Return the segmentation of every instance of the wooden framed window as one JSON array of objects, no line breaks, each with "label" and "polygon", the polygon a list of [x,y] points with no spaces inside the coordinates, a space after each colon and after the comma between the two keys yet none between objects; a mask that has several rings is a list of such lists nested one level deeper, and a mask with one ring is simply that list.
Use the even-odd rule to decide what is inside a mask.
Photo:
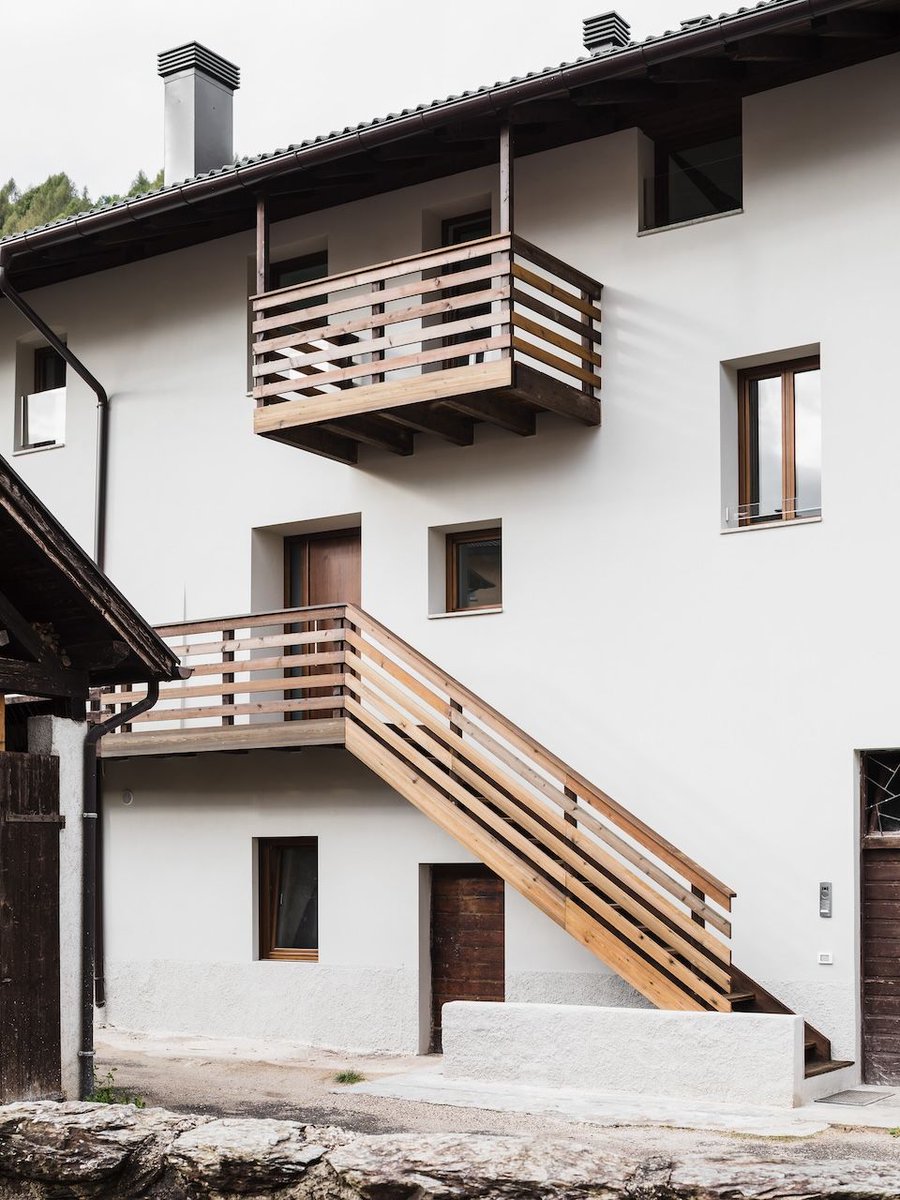
[{"label": "wooden framed window", "polygon": [[821,398],[819,357],[812,357],[740,371],[738,376],[739,498],[738,517],[741,525],[821,516]]},{"label": "wooden framed window", "polygon": [[502,575],[501,530],[498,526],[447,534],[447,559],[446,568],[447,590],[447,612],[454,612],[497,607],[502,604]]},{"label": "wooden framed window", "polygon": [[259,959],[312,962],[318,961],[318,854],[316,838],[259,839]]},{"label": "wooden framed window", "polygon": [[[328,270],[328,260],[326,250],[312,254],[270,263],[269,269],[270,275],[269,290],[277,290],[284,287],[300,285],[327,276]],[[308,301],[305,306],[309,306],[312,302]]]}]

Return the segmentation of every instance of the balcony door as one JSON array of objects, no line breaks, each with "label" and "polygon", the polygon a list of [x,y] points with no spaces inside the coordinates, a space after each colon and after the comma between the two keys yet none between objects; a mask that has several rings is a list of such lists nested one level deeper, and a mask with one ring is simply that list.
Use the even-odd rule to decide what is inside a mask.
[{"label": "balcony door", "polygon": [[[285,543],[285,601],[287,608],[350,603],[359,605],[361,601],[361,532],[358,527],[288,538]],[[312,632],[336,627],[340,622],[331,618],[294,623],[289,632]],[[287,694],[290,700],[311,699],[340,692],[335,688],[317,688]],[[293,668],[291,673],[300,676],[334,673],[335,667],[331,663]],[[307,712],[303,710],[287,714],[290,719],[339,717],[340,711],[314,709]],[[314,654],[331,652],[334,648],[333,641],[309,644],[308,651]],[[296,647],[292,653],[300,653],[302,648]]]},{"label": "balcony door", "polygon": [[[446,219],[442,223],[442,247],[449,247],[489,237],[492,232],[492,219],[490,209]],[[443,340],[446,346],[462,345],[491,337],[490,326],[450,335]],[[491,304],[482,304],[452,311],[445,317],[449,323],[491,314]],[[446,274],[459,273],[487,265],[491,259],[487,256],[475,260],[453,264],[446,267]],[[452,297],[483,289],[487,285],[483,282],[463,284],[445,289],[443,293],[444,297]],[[484,352],[477,353],[448,361],[446,367],[460,367],[484,361]]]}]

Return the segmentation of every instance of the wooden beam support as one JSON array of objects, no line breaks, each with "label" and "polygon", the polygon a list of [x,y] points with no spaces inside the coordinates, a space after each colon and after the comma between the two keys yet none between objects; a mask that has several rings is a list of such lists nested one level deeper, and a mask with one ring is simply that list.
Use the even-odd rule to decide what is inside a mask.
[{"label": "wooden beam support", "polygon": [[384,421],[377,415],[361,414],[334,422],[324,423],[320,428],[327,430],[341,437],[348,437],[356,441],[403,456],[407,456],[413,454],[413,435],[411,430],[399,428]]},{"label": "wooden beam support", "polygon": [[6,645],[12,639],[20,648],[26,657],[38,662],[44,658],[47,649],[32,626],[5,595],[0,590],[0,617],[6,636]]},{"label": "wooden beam support", "polygon": [[599,426],[601,418],[601,404],[591,393],[580,391],[568,384],[522,363],[516,362],[514,370],[515,388],[526,401],[540,408],[577,421],[588,426]]},{"label": "wooden beam support", "polygon": [[54,698],[60,697],[85,700],[89,692],[88,673],[70,669],[3,658],[0,662],[0,691]]},{"label": "wooden beam support", "polygon": [[535,413],[527,409],[519,402],[504,395],[496,393],[456,397],[446,402],[447,406],[467,416],[496,425],[520,436],[533,436],[536,431]]},{"label": "wooden beam support", "polygon": [[419,404],[386,413],[387,418],[399,424],[418,431],[435,434],[454,444],[461,446],[472,445],[474,438],[474,429],[472,420],[429,403]]},{"label": "wooden beam support", "polygon": [[499,144],[500,198],[500,233],[504,234],[513,232],[514,220],[514,133],[510,122],[501,126]]},{"label": "wooden beam support", "polygon": [[356,465],[358,458],[358,445],[352,438],[339,435],[313,426],[300,426],[300,427],[261,432],[260,435],[285,444],[301,448],[346,465]]},{"label": "wooden beam support", "polygon": [[269,290],[270,268],[270,222],[268,200],[264,197],[258,197],[256,208],[256,290],[257,294],[263,293]]}]

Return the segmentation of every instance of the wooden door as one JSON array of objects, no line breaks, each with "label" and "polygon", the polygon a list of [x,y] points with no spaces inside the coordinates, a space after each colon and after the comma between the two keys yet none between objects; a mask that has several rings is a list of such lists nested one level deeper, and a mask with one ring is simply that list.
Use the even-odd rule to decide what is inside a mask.
[{"label": "wooden door", "polygon": [[432,870],[431,917],[431,953],[432,995],[431,1052],[440,1052],[442,1048],[442,1005],[452,1000],[503,1001],[505,993],[504,914],[504,882],[486,867],[478,865],[434,865]]},{"label": "wooden door", "polygon": [[863,891],[863,921],[862,1018],[864,1079],[865,1083],[900,1085],[900,839],[890,846],[885,843],[895,839],[883,839],[881,845],[873,845],[875,838],[867,838],[863,851],[862,881]]},{"label": "wooden door", "polygon": [[61,1090],[59,964],[59,759],[45,755],[0,753],[0,1103],[58,1097]]},{"label": "wooden door", "polygon": [[[285,547],[285,602],[287,607],[301,607],[342,603],[361,604],[361,537],[359,527],[286,539]],[[333,620],[296,623],[289,627],[291,632],[305,632],[333,627],[340,623]],[[288,713],[288,719],[340,717],[341,711],[313,709],[308,712]],[[291,699],[314,698],[334,694],[335,689],[320,688],[288,694]],[[295,668],[291,674],[302,675],[334,672],[334,666]],[[310,646],[310,652],[327,651],[334,647],[326,643]]]}]

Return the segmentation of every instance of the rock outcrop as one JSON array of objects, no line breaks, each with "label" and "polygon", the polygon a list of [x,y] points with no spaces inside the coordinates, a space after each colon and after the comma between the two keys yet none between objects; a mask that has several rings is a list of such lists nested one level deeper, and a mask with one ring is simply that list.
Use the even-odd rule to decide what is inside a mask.
[{"label": "rock outcrop", "polygon": [[573,1200],[826,1200],[887,1200],[900,1198],[900,1170],[890,1164],[858,1160],[814,1161],[762,1160],[737,1151],[716,1157],[685,1155],[676,1161],[655,1155],[639,1161],[574,1141],[469,1134],[365,1136],[297,1122],[243,1118],[214,1119],[127,1106],[43,1102],[13,1104],[0,1109],[0,1200],[84,1200],[109,1196],[121,1200],[239,1200]]}]

